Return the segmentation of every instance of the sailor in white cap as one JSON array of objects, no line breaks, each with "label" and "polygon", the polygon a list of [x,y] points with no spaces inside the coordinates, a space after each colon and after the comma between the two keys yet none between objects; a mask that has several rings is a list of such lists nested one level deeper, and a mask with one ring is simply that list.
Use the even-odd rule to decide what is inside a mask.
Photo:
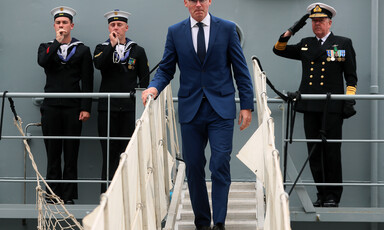
[{"label": "sailor in white cap", "polygon": [[64,6],[60,6],[55,8],[51,10],[51,13],[54,17],[54,25],[56,33],[56,39],[57,39],[59,43],[68,43],[72,40],[70,35],[71,31],[74,27],[73,18],[76,14],[75,10],[69,7]]},{"label": "sailor in white cap", "polygon": [[[149,70],[147,57],[144,49],[135,42],[126,37],[127,32],[129,27],[127,23],[130,13],[118,10],[113,10],[104,15],[108,22],[109,38],[103,43],[97,45],[94,52],[94,66],[101,71],[102,78],[100,88],[100,92],[118,92],[127,93],[134,92],[136,87],[147,88],[149,81]],[[135,105],[134,100],[127,98],[115,98],[111,99],[110,114],[110,136],[117,137],[131,137],[135,128]],[[107,173],[107,140],[101,140],[102,151],[103,155],[102,178],[104,181],[108,178],[111,180],[119,163],[120,155],[125,149],[129,140],[116,140],[110,141],[109,154],[109,170]],[[107,137],[108,106],[108,102],[106,98],[100,98],[98,105],[98,126],[99,136],[103,137]],[[102,183],[101,192],[105,192],[106,186]]]},{"label": "sailor in white cap", "polygon": [[[44,89],[45,92],[93,92],[93,71],[92,58],[89,47],[85,46],[81,41],[71,37],[71,32],[74,27],[73,21],[76,11],[69,7],[61,6],[52,9],[51,13],[54,17],[54,27],[56,35],[55,40],[45,43],[41,43],[38,50],[38,64],[43,67],[46,75],[46,83]],[[44,136],[81,136],[82,122],[87,121],[90,117],[92,98],[45,98],[41,107],[42,120],[42,130]],[[47,173],[46,178],[52,180],[77,180],[77,163],[79,147],[79,140],[69,139],[44,139],[47,155]],[[48,183],[55,194],[59,196],[63,199],[65,204],[74,204],[74,199],[78,198],[77,184],[73,183]],[[64,169],[62,170],[61,162],[62,152],[64,155]]]},{"label": "sailor in white cap", "polygon": [[73,21],[73,17],[76,15],[76,11],[73,9],[69,7],[64,6],[60,6],[60,7],[53,8],[51,11],[51,13],[54,17],[55,20],[58,17],[67,17],[72,21]]},{"label": "sailor in white cap", "polygon": [[[273,48],[273,52],[277,55],[288,58],[302,61],[302,78],[299,90],[302,94],[341,94],[354,95],[356,91],[357,78],[356,69],[356,57],[351,39],[344,37],[334,35],[330,30],[332,23],[332,19],[336,14],[336,10],[331,6],[321,3],[313,3],[307,7],[307,14],[281,35],[278,41]],[[336,100],[326,101],[316,100],[302,100],[297,102],[296,110],[303,113],[305,134],[307,139],[342,139],[342,128],[343,120],[352,116],[356,113],[353,106],[356,102],[351,99],[346,101]],[[342,183],[341,150],[341,143],[308,143],[307,144],[310,167],[315,183]],[[324,186],[318,185],[317,201],[312,204],[316,207],[338,207],[343,189],[343,186]],[[312,18],[312,30],[315,36],[304,38],[298,43],[294,45],[287,45],[289,39],[305,25],[308,18]]]},{"label": "sailor in white cap", "polygon": [[131,14],[127,12],[116,9],[116,10],[111,11],[104,14],[104,17],[108,19],[109,28],[110,34],[109,38],[112,45],[113,46],[114,46],[118,43],[125,44],[125,34],[128,30],[129,26],[128,25],[128,18]]}]

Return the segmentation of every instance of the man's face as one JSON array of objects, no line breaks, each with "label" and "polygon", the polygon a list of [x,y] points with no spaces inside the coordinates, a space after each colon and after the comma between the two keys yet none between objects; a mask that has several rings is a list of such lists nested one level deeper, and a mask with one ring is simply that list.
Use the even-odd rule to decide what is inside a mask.
[{"label": "man's face", "polygon": [[321,38],[325,36],[329,33],[332,24],[332,20],[328,18],[312,18],[312,28],[314,33],[317,37]]},{"label": "man's face", "polygon": [[71,20],[67,17],[59,17],[54,20],[54,26],[55,32],[56,32],[61,29],[66,31],[62,33],[65,35],[64,36],[70,35],[70,31],[74,28],[74,25]]},{"label": "man's face", "polygon": [[185,7],[186,6],[189,10],[190,14],[192,17],[194,19],[199,22],[203,20],[206,16],[208,13],[209,6],[211,5],[212,0],[184,0]]},{"label": "man's face", "polygon": [[113,21],[109,23],[108,27],[109,33],[114,32],[116,33],[119,40],[123,40],[125,38],[125,34],[128,30],[128,24],[126,22],[120,21]]}]

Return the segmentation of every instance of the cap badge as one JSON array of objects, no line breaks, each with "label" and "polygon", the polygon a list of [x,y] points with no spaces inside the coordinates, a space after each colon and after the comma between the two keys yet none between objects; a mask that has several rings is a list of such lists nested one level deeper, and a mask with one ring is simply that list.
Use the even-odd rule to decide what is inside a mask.
[{"label": "cap badge", "polygon": [[64,10],[62,6],[60,9],[60,11],[63,11]]},{"label": "cap badge", "polygon": [[318,5],[316,5],[315,9],[313,11],[317,13],[318,12],[322,12],[322,10],[320,6]]},{"label": "cap badge", "polygon": [[118,15],[118,12],[114,12],[115,15]]}]

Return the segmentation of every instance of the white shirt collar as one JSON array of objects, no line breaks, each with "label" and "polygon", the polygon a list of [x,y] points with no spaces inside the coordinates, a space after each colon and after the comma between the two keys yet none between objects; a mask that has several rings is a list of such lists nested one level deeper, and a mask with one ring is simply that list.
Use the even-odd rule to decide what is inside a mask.
[{"label": "white shirt collar", "polygon": [[[204,25],[209,27],[210,25],[211,18],[209,12],[206,17],[201,21]],[[190,16],[191,28],[197,25],[195,24],[198,23],[198,22]]]},{"label": "white shirt collar", "polygon": [[318,38],[316,35],[317,40],[321,39],[323,43],[325,42],[331,33],[330,31],[327,35],[322,38]]}]

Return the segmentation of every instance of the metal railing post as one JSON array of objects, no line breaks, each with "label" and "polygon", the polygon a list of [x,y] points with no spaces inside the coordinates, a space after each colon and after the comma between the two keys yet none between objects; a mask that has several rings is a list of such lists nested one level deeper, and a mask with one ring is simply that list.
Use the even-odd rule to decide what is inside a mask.
[{"label": "metal railing post", "polygon": [[[378,94],[379,90],[378,81],[378,68],[379,52],[377,48],[379,45],[379,37],[378,33],[379,29],[379,0],[372,0],[371,3],[371,67],[371,79],[370,94]],[[378,139],[378,124],[379,120],[378,116],[379,108],[378,101],[374,99],[371,103],[371,139]],[[378,143],[371,143],[371,183],[378,183]],[[371,187],[371,207],[378,207],[379,203],[379,191],[378,187]],[[371,223],[371,230],[375,230],[379,228],[377,223]]]},{"label": "metal railing post", "polygon": [[110,123],[111,105],[111,96],[112,95],[108,94],[108,98],[107,119],[107,138],[106,142],[107,146],[106,161],[107,159],[106,166],[106,189],[108,189],[109,185],[109,173],[110,151]]}]

